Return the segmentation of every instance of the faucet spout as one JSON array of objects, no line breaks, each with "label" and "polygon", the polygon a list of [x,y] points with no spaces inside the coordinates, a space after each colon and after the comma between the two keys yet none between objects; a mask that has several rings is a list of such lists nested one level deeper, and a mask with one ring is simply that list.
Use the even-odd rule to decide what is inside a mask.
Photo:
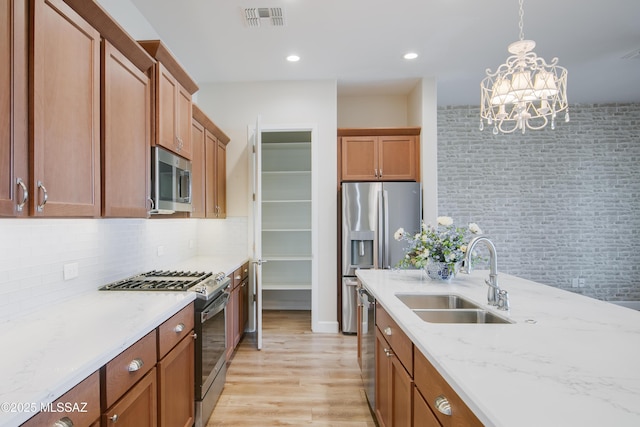
[{"label": "faucet spout", "polygon": [[485,280],[485,282],[488,286],[487,299],[489,305],[498,306],[499,296],[501,290],[498,284],[497,265],[497,255],[495,246],[487,236],[477,236],[472,238],[467,246],[462,271],[468,274],[472,271],[471,260],[471,255],[475,247],[479,243],[483,243],[488,248],[490,257],[490,271],[489,280]]}]

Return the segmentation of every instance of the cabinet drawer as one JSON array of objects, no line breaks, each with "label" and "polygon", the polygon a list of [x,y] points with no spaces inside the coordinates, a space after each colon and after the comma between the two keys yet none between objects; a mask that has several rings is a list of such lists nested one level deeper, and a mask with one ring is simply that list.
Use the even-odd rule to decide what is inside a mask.
[{"label": "cabinet drawer", "polygon": [[242,271],[241,272],[242,280],[247,279],[249,275],[249,262],[246,262],[241,268]]},{"label": "cabinet drawer", "polygon": [[194,308],[193,304],[190,304],[184,308],[158,327],[158,359],[162,359],[172,348],[193,330],[194,326]]},{"label": "cabinet drawer", "polygon": [[232,289],[236,288],[242,281],[243,275],[242,277],[242,272],[243,270],[241,266],[240,268],[236,269],[232,275]]},{"label": "cabinet drawer", "polygon": [[439,427],[441,426],[439,422],[420,393],[414,385],[413,392],[413,418],[414,422],[412,427]]},{"label": "cabinet drawer", "polygon": [[393,350],[394,353],[402,363],[411,377],[413,374],[413,345],[411,341],[396,323],[382,307],[379,303],[376,306],[376,325]]},{"label": "cabinet drawer", "polygon": [[[414,349],[414,359],[415,365],[414,380],[416,387],[440,422],[445,427],[463,426],[474,427],[479,427],[483,425],[425,357],[418,349]],[[444,398],[448,401],[451,411],[451,415],[447,415],[439,411],[436,406],[436,401],[440,398]]]},{"label": "cabinet drawer", "polygon": [[24,427],[53,426],[58,421],[67,418],[72,424],[67,423],[76,427],[86,427],[91,425],[100,415],[100,395],[99,372],[97,371],[88,377],[51,404],[50,409],[45,412],[41,412],[22,425]]},{"label": "cabinet drawer", "polygon": [[157,353],[156,348],[156,331],[154,330],[125,350],[109,362],[103,368],[103,399],[105,403],[104,407],[108,408],[114,404],[120,397],[149,371],[154,367],[157,361],[156,357]]}]

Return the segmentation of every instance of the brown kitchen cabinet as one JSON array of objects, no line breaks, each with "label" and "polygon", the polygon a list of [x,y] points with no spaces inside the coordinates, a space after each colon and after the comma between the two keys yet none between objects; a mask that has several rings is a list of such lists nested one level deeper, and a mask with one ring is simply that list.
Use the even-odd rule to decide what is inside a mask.
[{"label": "brown kitchen cabinet", "polygon": [[195,413],[194,401],[195,397],[194,337],[194,314],[193,305],[190,305],[162,324],[158,329],[158,355],[159,361],[157,365],[158,379],[158,427],[191,427],[194,421]]},{"label": "brown kitchen cabinet", "polygon": [[193,184],[192,188],[193,208],[192,217],[203,218],[226,218],[226,146],[231,139],[195,104],[193,105],[192,138],[194,150],[192,165],[192,178]]},{"label": "brown kitchen cabinet", "polygon": [[119,401],[102,414],[102,425],[107,426],[116,425],[120,427],[124,426],[129,427],[157,427],[157,392],[156,369],[154,366],[145,376],[123,395]]},{"label": "brown kitchen cabinet", "polygon": [[340,181],[419,181],[420,173],[420,128],[351,129],[341,128],[338,132],[339,140],[339,167]]},{"label": "brown kitchen cabinet", "polygon": [[102,215],[106,217],[147,217],[150,207],[150,186],[151,98],[151,87],[150,78],[146,70],[140,70],[110,43],[106,39],[103,43],[102,78],[102,182]]},{"label": "brown kitchen cabinet", "polygon": [[152,144],[161,146],[187,159],[191,160],[193,153],[191,136],[192,122],[192,94],[198,90],[198,86],[179,63],[165,45],[160,40],[147,40],[138,42],[157,62],[153,73],[154,83],[155,132]]},{"label": "brown kitchen cabinet", "polygon": [[28,67],[28,1],[0,0],[0,38],[0,216],[27,216],[29,211],[28,200],[30,183],[28,172]]},{"label": "brown kitchen cabinet", "polygon": [[[414,361],[415,365],[414,374],[415,385],[417,396],[421,397],[427,406],[419,404],[414,407],[415,419],[423,417],[427,418],[434,415],[438,420],[441,426],[446,427],[481,427],[483,425],[463,401],[426,358],[418,349],[414,347]],[[448,406],[450,411],[449,415],[444,413],[444,406]],[[438,402],[442,405],[439,410]],[[416,427],[421,425],[416,423]]]},{"label": "brown kitchen cabinet", "polygon": [[410,340],[380,305],[376,305],[376,396],[375,413],[380,426],[391,427],[408,427],[412,426],[413,410],[413,356],[412,351],[413,345]]},{"label": "brown kitchen cabinet", "polygon": [[30,183],[31,213],[37,216],[51,216],[96,217],[100,215],[100,33],[62,0],[31,0],[33,19],[31,64],[32,108],[30,121],[32,134]]},{"label": "brown kitchen cabinet", "polygon": [[432,412],[424,398],[420,393],[414,384],[413,391],[413,427],[441,427],[441,424]]},{"label": "brown kitchen cabinet", "polygon": [[51,403],[48,410],[39,413],[23,424],[22,427],[33,427],[61,425],[71,425],[77,427],[87,427],[92,426],[100,418],[100,387],[99,383],[100,379],[98,370],[96,371],[55,401]]},{"label": "brown kitchen cabinet", "polygon": [[227,362],[229,362],[246,329],[248,321],[249,292],[248,287],[248,278],[249,264],[248,262],[234,271],[231,277],[231,284],[230,297],[225,311],[226,317],[226,334],[227,352],[226,356]]}]

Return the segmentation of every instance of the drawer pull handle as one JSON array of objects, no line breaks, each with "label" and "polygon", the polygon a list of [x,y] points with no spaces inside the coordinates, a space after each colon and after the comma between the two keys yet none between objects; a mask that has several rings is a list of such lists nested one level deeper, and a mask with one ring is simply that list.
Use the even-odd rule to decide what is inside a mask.
[{"label": "drawer pull handle", "polygon": [[144,364],[143,360],[137,358],[130,362],[130,364],[128,366],[128,371],[131,372],[135,372],[142,368],[142,367]]},{"label": "drawer pull handle", "polygon": [[391,327],[387,326],[384,330],[385,335],[390,336],[392,335],[392,331]]},{"label": "drawer pull handle", "polygon": [[20,212],[22,211],[25,204],[27,203],[29,196],[28,190],[25,184],[22,179],[18,177],[16,180],[16,184],[20,186],[22,190],[22,202],[18,203],[16,209],[16,211]]},{"label": "drawer pull handle", "polygon": [[67,417],[64,417],[54,423],[53,426],[54,427],[73,427],[74,425],[73,421]]},{"label": "drawer pull handle", "polygon": [[181,333],[184,329],[185,325],[182,323],[180,323],[174,328],[174,332],[179,333]]},{"label": "drawer pull handle", "polygon": [[445,396],[441,395],[435,398],[435,406],[437,410],[441,413],[445,415],[450,416],[452,415],[452,411],[451,406],[448,400]]},{"label": "drawer pull handle", "polygon": [[119,417],[117,414],[114,414],[113,416],[109,418],[112,422],[112,423],[116,423],[118,421]]}]

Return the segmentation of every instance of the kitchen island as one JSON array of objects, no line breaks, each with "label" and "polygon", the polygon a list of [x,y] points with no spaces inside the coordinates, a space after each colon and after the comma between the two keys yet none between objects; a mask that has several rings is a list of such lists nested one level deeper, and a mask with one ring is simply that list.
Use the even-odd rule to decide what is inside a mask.
[{"label": "kitchen island", "polygon": [[[511,309],[504,312],[486,305],[487,286],[483,283],[489,273],[485,271],[473,271],[470,275],[459,274],[449,285],[432,281],[420,270],[358,270],[356,274],[364,285],[435,368],[484,425],[491,426],[640,426],[640,312],[505,274],[499,274],[500,286],[509,292]],[[512,324],[453,324],[425,322],[395,296],[400,293],[456,294],[467,298],[489,310],[510,320]]]}]

